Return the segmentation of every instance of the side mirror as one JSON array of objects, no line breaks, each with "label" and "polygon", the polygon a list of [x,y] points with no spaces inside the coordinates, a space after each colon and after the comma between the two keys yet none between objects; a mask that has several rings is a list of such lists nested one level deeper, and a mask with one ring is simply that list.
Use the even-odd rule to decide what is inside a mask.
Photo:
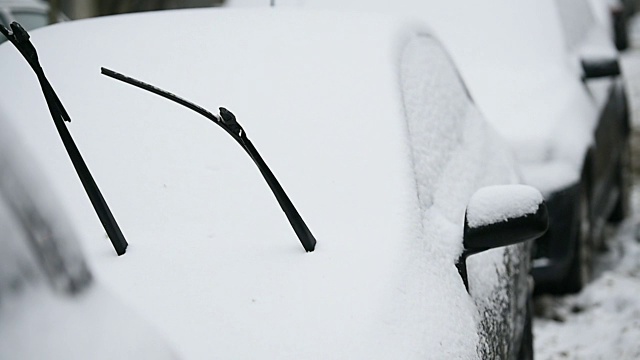
[{"label": "side mirror", "polygon": [[515,244],[535,239],[541,236],[548,230],[548,211],[542,195],[537,189],[524,185],[501,185],[481,188],[470,199],[465,216],[463,244],[464,248],[456,266],[468,290],[466,258],[474,254],[491,249]]},{"label": "side mirror", "polygon": [[617,76],[621,74],[619,62],[617,58],[593,58],[589,59],[582,59],[581,63],[583,70],[583,80],[604,77]]}]

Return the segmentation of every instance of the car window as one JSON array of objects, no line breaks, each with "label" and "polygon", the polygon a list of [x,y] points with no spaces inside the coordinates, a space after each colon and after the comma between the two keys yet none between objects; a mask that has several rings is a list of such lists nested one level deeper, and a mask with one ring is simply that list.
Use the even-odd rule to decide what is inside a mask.
[{"label": "car window", "polygon": [[468,92],[447,52],[437,40],[429,36],[417,36],[408,42],[403,51],[401,61],[401,83],[404,108],[412,144],[414,165],[417,177],[424,180],[419,186],[420,199],[424,207],[429,207],[432,202],[432,191],[454,148],[460,143],[465,119],[472,105]]},{"label": "car window", "polygon": [[13,14],[14,20],[18,22],[27,30],[31,30],[48,25],[48,15],[44,13],[31,11],[14,11]]},{"label": "car window", "polygon": [[[0,25],[2,25],[6,27],[8,27],[10,22],[6,17],[4,11],[4,9],[0,8]],[[4,36],[0,35],[0,44],[1,44],[6,41],[7,41],[7,38]]]}]

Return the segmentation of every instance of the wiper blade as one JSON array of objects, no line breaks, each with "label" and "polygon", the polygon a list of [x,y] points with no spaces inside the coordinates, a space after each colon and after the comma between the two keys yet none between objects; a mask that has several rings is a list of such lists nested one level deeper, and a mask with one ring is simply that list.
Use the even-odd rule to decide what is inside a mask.
[{"label": "wiper blade", "polygon": [[244,130],[231,112],[221,106],[219,109],[221,115],[218,116],[199,106],[174,94],[149,84],[106,68],[102,67],[101,72],[105,75],[153,93],[175,102],[188,108],[202,115],[216,124],[226,131],[230,136],[234,138],[253,160],[271,189],[302,245],[307,252],[312,252],[316,244],[316,240],[293,204],[277,180],[252,143],[248,138]]},{"label": "wiper blade", "polygon": [[64,122],[71,122],[70,117],[47,79],[39,62],[37,53],[35,48],[29,40],[30,36],[24,28],[18,22],[12,22],[11,31],[0,24],[0,32],[14,45],[27,61],[36,74],[56,128],[75,169],[90,200],[117,254],[122,256],[126,251],[128,244],[100,191],[83,159]]}]

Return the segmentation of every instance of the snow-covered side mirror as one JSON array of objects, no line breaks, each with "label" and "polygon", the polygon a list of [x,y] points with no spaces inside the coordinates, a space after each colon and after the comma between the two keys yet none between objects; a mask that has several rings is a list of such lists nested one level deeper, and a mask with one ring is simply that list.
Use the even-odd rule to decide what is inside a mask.
[{"label": "snow-covered side mirror", "polygon": [[465,251],[469,255],[493,248],[510,245],[540,237],[546,232],[548,225],[548,217],[546,205],[540,192],[535,188],[524,185],[501,185],[481,188],[471,198],[468,205],[465,218],[463,243]]},{"label": "snow-covered side mirror", "polygon": [[463,243],[464,249],[457,266],[467,288],[466,257],[490,249],[514,244],[538,238],[546,232],[548,227],[548,215],[547,208],[542,195],[537,189],[524,185],[501,185],[481,188],[470,198],[465,217]]}]

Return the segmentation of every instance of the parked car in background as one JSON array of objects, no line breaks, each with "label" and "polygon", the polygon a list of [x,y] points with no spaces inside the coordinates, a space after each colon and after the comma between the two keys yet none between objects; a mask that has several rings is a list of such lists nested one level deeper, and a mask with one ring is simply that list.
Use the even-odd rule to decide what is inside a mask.
[{"label": "parked car in background", "polygon": [[[544,276],[544,285],[551,290],[564,290],[577,291],[590,277],[592,253],[604,246],[603,228],[607,221],[615,223],[620,221],[628,214],[630,190],[630,124],[626,94],[623,81],[620,75],[620,67],[616,47],[606,30],[607,23],[598,18],[598,2],[583,2],[572,0],[560,0],[558,6],[566,48],[582,80],[598,111],[598,121],[593,128],[593,143],[586,154],[581,177],[582,186],[586,189],[581,202],[587,204],[579,209],[581,227],[573,232],[579,234],[581,246],[575,248],[568,277],[558,284],[559,274],[557,267],[541,267],[539,276]],[[564,254],[564,259],[568,258],[566,250],[559,252],[551,252],[553,257]],[[571,278],[572,273],[581,277]],[[554,245],[549,245],[548,249],[553,249]]]},{"label": "parked car in background", "polygon": [[627,49],[629,45],[629,40],[627,27],[629,18],[635,13],[635,1],[607,0],[592,0],[588,2],[592,8],[591,10],[602,24],[604,24],[610,36],[617,49],[621,51]]},{"label": "parked car in background", "polygon": [[428,22],[448,47],[468,86],[472,97],[484,115],[511,144],[517,155],[525,182],[540,189],[548,200],[550,212],[550,231],[537,242],[533,274],[539,291],[576,292],[588,281],[593,250],[598,247],[605,220],[618,220],[625,216],[628,197],[627,187],[629,123],[625,92],[617,72],[617,53],[601,22],[597,21],[589,2],[578,0],[528,0],[515,3],[504,0],[480,3],[466,0],[438,1],[421,1],[407,0],[394,2],[354,0],[346,1],[308,0],[304,3],[307,8],[337,8],[361,11],[411,14]]},{"label": "parked car in background", "polygon": [[174,355],[167,344],[156,331],[93,278],[75,236],[73,224],[67,221],[60,206],[38,173],[21,144],[2,118],[0,129],[0,319],[0,359],[136,359],[146,358],[161,359],[175,359]]},{"label": "parked car in background", "polygon": [[[11,120],[41,163],[76,223],[97,275],[171,339],[184,358],[465,358],[532,358],[530,252],[531,240],[546,230],[546,209],[539,191],[520,182],[513,153],[479,113],[443,45],[424,26],[389,17],[320,12],[208,9],[174,11],[107,17],[46,28],[31,35],[42,65],[73,120],[68,127],[129,242],[127,253],[117,259],[106,239],[58,139],[33,74],[18,52],[7,44],[0,46],[0,77],[11,79],[11,85],[0,89],[0,115]],[[305,253],[251,160],[218,125],[229,117],[207,120],[166,100],[100,75],[101,65],[168,90],[207,108],[226,106],[244,128],[235,136],[251,138],[318,240],[314,252]]]},{"label": "parked car in background", "polygon": [[[49,6],[47,2],[39,0],[0,0],[0,24],[1,24],[7,27],[11,22],[16,21],[20,23],[25,29],[30,30],[45,26],[50,24]],[[58,21],[65,21],[69,19],[63,14],[58,15]],[[5,37],[0,35],[0,43],[6,41]]]}]

